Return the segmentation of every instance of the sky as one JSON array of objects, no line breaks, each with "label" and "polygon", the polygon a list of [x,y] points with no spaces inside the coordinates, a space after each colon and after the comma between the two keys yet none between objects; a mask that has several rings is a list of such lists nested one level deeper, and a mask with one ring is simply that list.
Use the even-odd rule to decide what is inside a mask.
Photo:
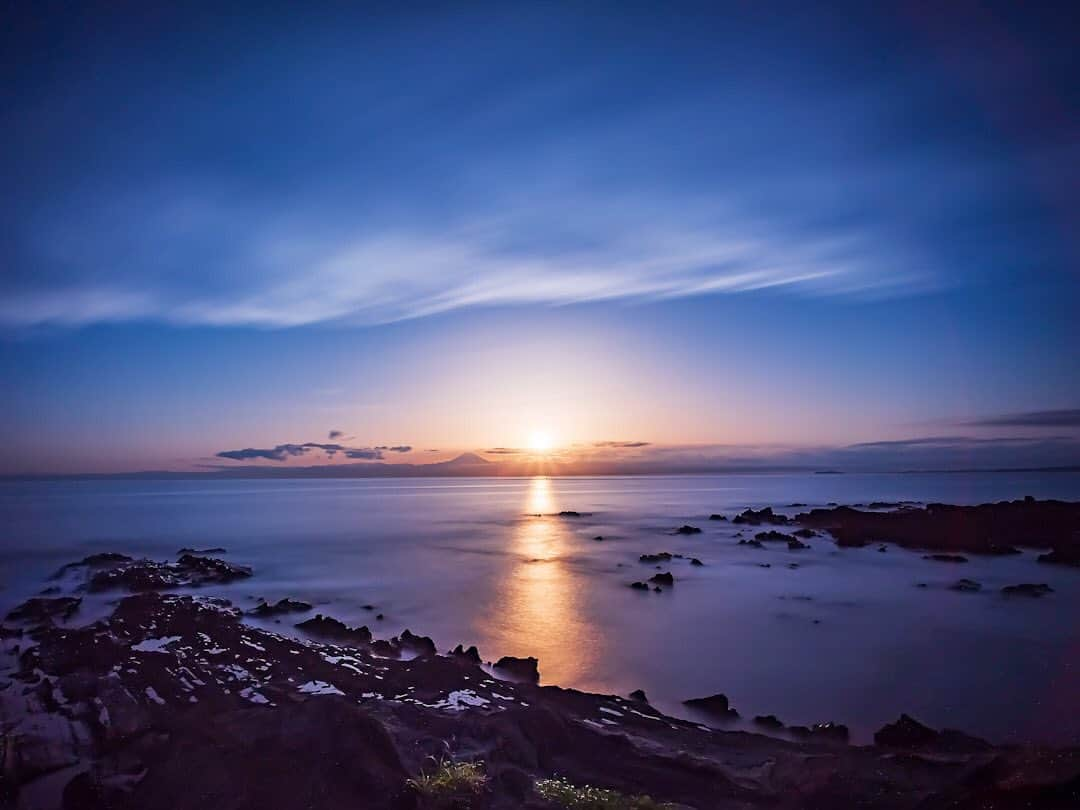
[{"label": "sky", "polygon": [[1080,464],[1080,74],[1075,57],[1080,29],[1063,4],[796,4],[774,3],[327,4],[191,5],[2,2],[0,25],[0,435],[0,475],[286,467],[330,464],[431,463],[469,450],[491,460],[542,457],[558,462],[769,464],[894,469]]}]

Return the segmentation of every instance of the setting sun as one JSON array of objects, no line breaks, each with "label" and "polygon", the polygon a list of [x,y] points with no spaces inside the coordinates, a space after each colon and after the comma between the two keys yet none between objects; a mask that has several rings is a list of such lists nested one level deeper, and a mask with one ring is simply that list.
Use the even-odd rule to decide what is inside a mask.
[{"label": "setting sun", "polygon": [[537,430],[530,433],[528,444],[529,449],[537,453],[547,453],[552,449],[553,441],[550,432]]}]

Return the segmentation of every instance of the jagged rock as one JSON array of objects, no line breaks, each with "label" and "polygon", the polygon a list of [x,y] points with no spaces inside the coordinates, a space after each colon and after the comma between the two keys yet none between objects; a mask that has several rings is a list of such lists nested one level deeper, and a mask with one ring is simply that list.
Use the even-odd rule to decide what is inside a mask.
[{"label": "jagged rock", "polygon": [[493,666],[519,680],[535,683],[539,681],[538,660],[534,657],[521,658],[509,656],[503,656]]},{"label": "jagged rock", "polygon": [[719,693],[708,697],[683,700],[684,705],[709,715],[715,719],[728,720],[738,719],[738,712],[730,706],[726,695]]},{"label": "jagged rock", "polygon": [[465,649],[462,644],[458,644],[450,653],[452,656],[466,660],[478,664],[482,661],[476,646],[471,646]]},{"label": "jagged rock", "polygon": [[772,542],[770,541],[786,542],[793,539],[791,535],[774,530],[770,530],[768,531],[759,532],[755,535],[755,539],[760,542]]},{"label": "jagged rock", "polygon": [[754,539],[746,540],[748,539],[742,539],[738,541],[738,545],[743,545],[756,548],[762,548],[764,547],[762,542],[758,540]]},{"label": "jagged rock", "polygon": [[758,715],[753,718],[754,723],[765,728],[776,729],[780,729],[784,728],[784,724],[774,715]]},{"label": "jagged rock", "polygon": [[765,507],[756,511],[751,508],[748,508],[734,518],[733,523],[738,524],[759,525],[763,524],[780,525],[787,525],[792,521],[786,516],[774,513],[771,507]]},{"label": "jagged rock", "polygon": [[704,563],[699,559],[695,557],[690,559],[690,565],[695,566],[704,566]]},{"label": "jagged rock", "polygon": [[650,586],[644,582],[636,581],[631,583],[629,587],[633,589],[639,590],[643,590],[648,591]]},{"label": "jagged rock", "polygon": [[316,614],[317,616],[299,623],[295,626],[313,636],[346,643],[363,645],[371,643],[372,636],[368,626],[362,626],[355,628],[350,628],[342,622],[334,618]]},{"label": "jagged rock", "polygon": [[700,528],[686,524],[685,524],[676,529],[676,533],[682,535],[690,535],[699,534],[703,531]]},{"label": "jagged rock", "polygon": [[308,603],[288,598],[284,598],[273,604],[265,602],[260,604],[250,612],[254,616],[267,617],[281,615],[293,612],[305,612],[311,610],[313,606]]},{"label": "jagged rock", "polygon": [[727,519],[725,515],[714,513],[709,516],[709,520],[718,521],[726,521]]},{"label": "jagged rock", "polygon": [[807,539],[818,536],[817,532],[810,529],[802,528],[793,532],[793,535],[800,538]]},{"label": "jagged rock", "polygon": [[1053,589],[1047,583],[1024,583],[1015,585],[1006,586],[1001,589],[1001,593],[1006,596],[1016,596],[1039,597],[1053,592]]},{"label": "jagged rock", "polygon": [[629,693],[629,698],[644,703],[648,703],[648,699],[644,690],[637,689]]},{"label": "jagged rock", "polygon": [[788,542],[788,550],[798,550],[809,549],[810,547],[808,544],[804,543],[797,539],[791,538]]},{"label": "jagged rock", "polygon": [[883,727],[874,734],[874,744],[884,747],[957,753],[965,753],[985,751],[993,747],[989,743],[976,737],[951,729],[945,729],[939,732],[920,723],[905,713],[898,720]]},{"label": "jagged rock", "polygon": [[650,577],[649,582],[653,583],[656,585],[662,585],[670,587],[673,586],[675,581],[673,575],[669,572],[661,572]]},{"label": "jagged rock", "polygon": [[405,629],[399,637],[399,642],[401,649],[415,654],[421,656],[433,656],[437,654],[437,649],[435,643],[430,637],[418,635],[411,633],[409,629]]}]

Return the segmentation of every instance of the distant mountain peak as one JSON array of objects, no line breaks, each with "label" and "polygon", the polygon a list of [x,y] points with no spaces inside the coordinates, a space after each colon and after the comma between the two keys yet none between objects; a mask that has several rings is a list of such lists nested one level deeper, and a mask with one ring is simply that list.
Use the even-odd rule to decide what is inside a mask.
[{"label": "distant mountain peak", "polygon": [[447,465],[463,466],[480,465],[488,465],[493,463],[473,452],[467,452],[461,454],[454,458],[443,463]]}]

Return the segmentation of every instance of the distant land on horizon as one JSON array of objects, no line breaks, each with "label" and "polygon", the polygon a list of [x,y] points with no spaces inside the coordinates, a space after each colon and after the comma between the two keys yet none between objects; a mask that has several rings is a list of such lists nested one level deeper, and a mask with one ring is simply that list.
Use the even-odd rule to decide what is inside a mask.
[{"label": "distant land on horizon", "polygon": [[274,467],[255,465],[209,468],[203,471],[148,470],[125,472],[32,474],[0,476],[0,480],[75,480],[98,479],[129,480],[205,479],[319,479],[442,477],[549,477],[756,474],[799,473],[820,475],[871,474],[1050,472],[1080,472],[1080,465],[935,469],[822,469],[811,466],[786,464],[737,464],[709,461],[662,463],[654,460],[550,461],[492,461],[472,452],[466,452],[448,460],[424,464],[373,462]]}]

